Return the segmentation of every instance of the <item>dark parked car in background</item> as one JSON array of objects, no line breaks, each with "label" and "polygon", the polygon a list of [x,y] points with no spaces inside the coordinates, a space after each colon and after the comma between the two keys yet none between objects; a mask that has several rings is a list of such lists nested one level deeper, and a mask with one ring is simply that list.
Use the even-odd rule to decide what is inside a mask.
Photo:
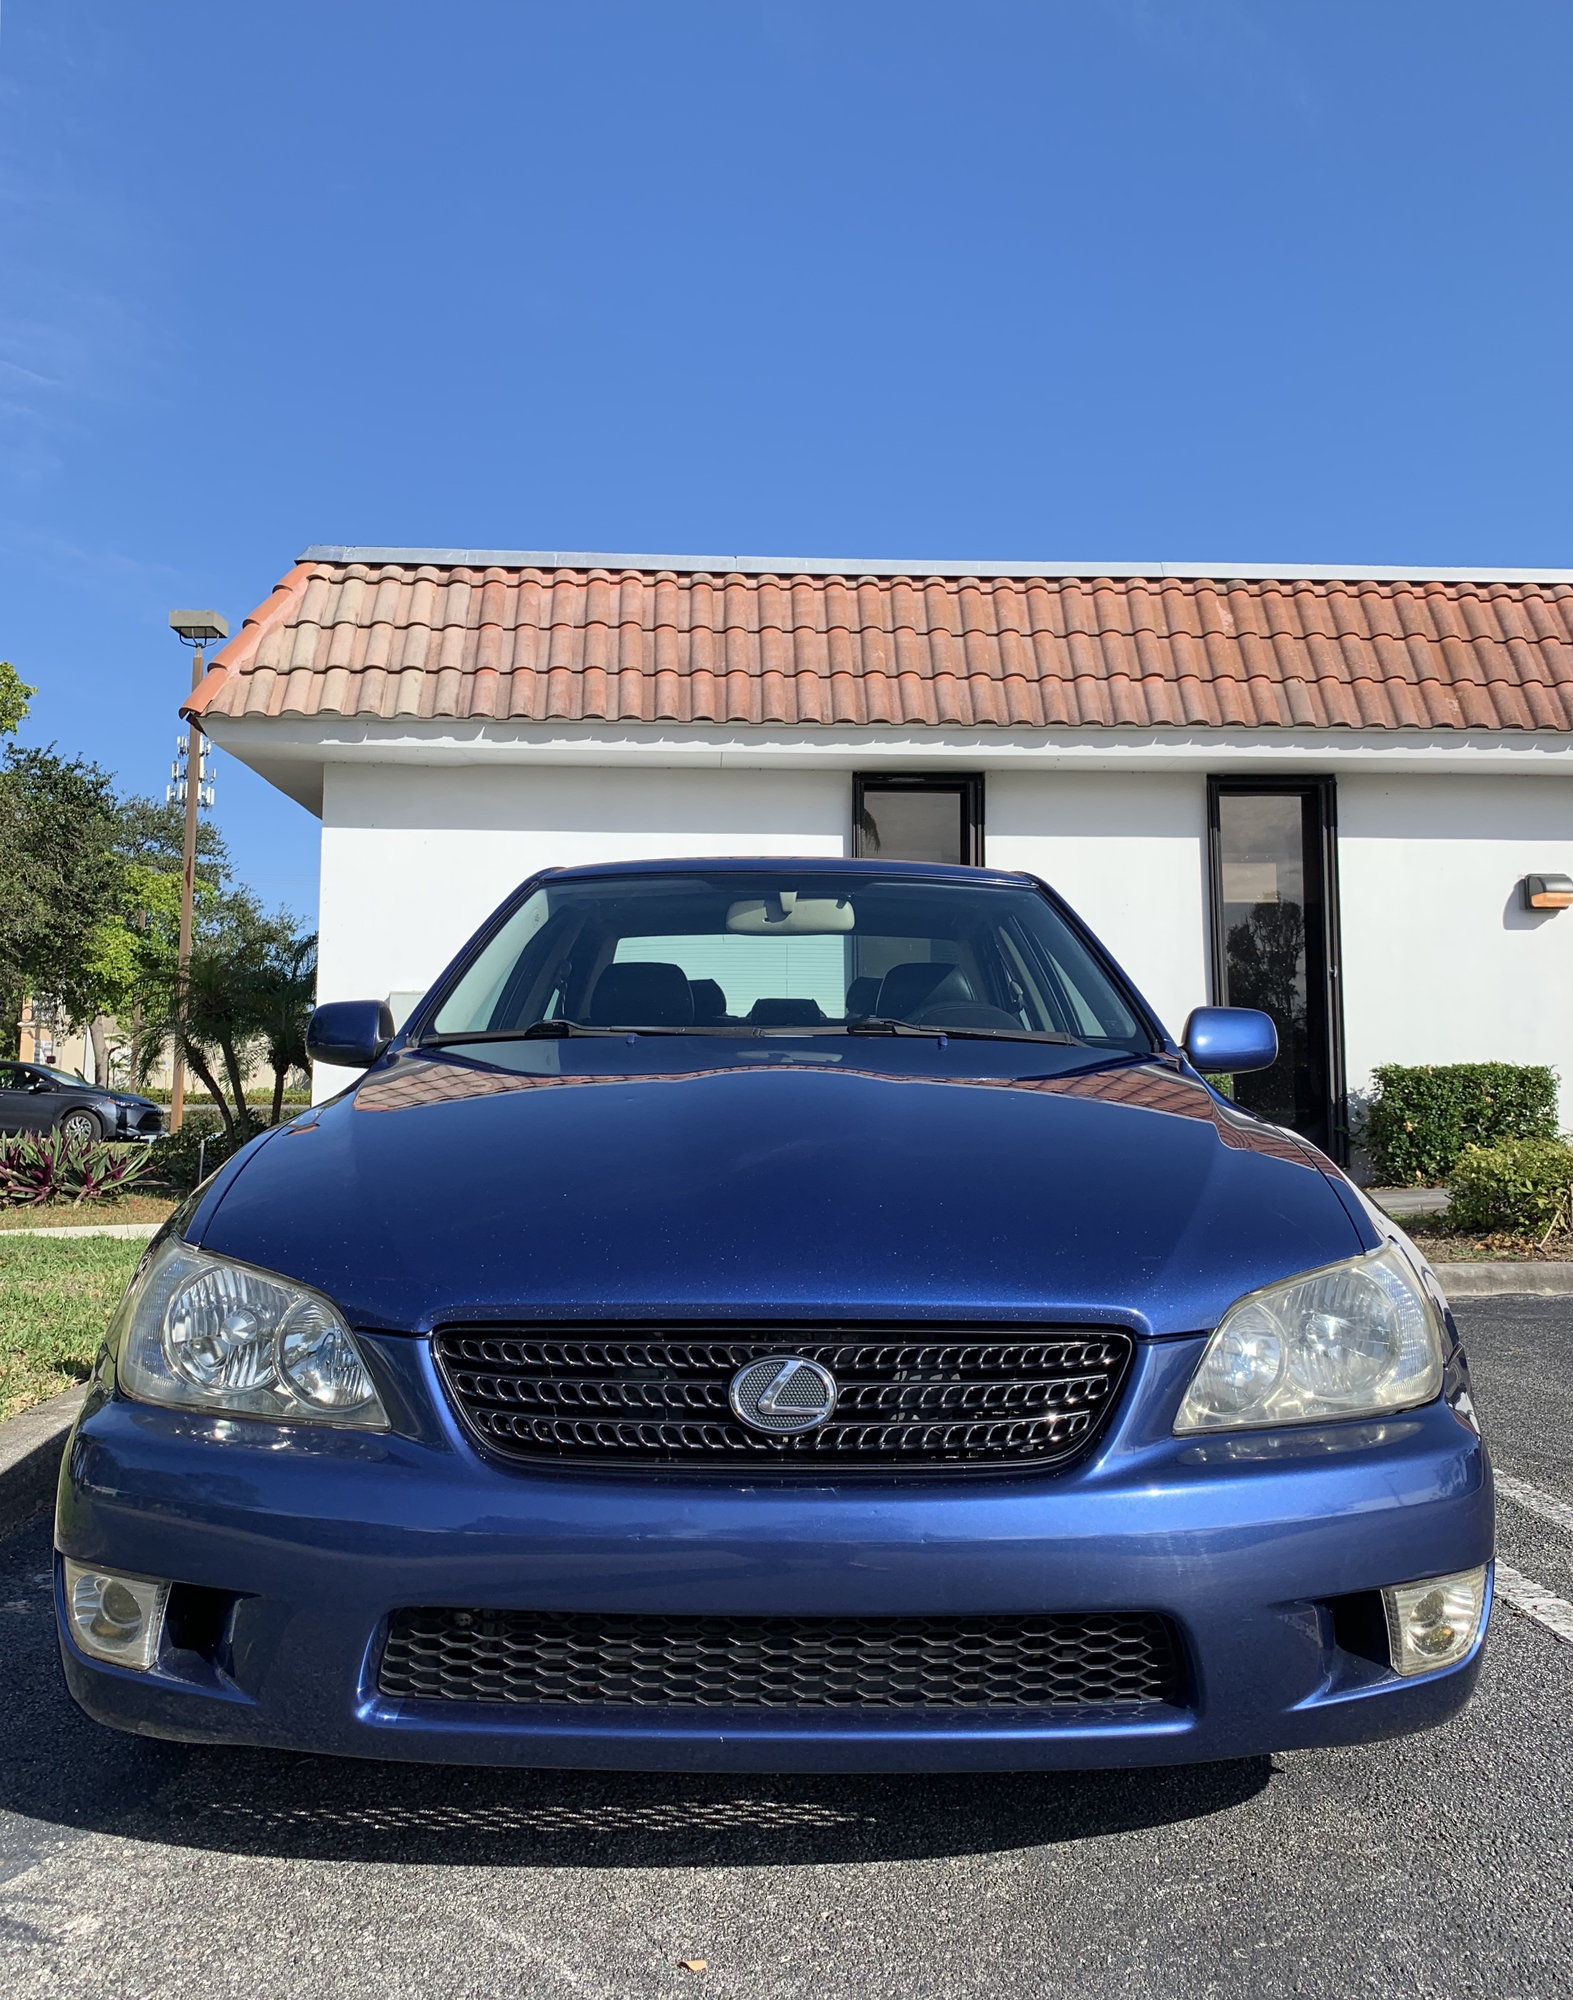
[{"label": "dark parked car in background", "polygon": [[147,1097],[90,1084],[78,1075],[36,1063],[0,1062],[0,1131],[13,1134],[57,1130],[80,1140],[152,1141],[164,1131],[164,1113]]}]

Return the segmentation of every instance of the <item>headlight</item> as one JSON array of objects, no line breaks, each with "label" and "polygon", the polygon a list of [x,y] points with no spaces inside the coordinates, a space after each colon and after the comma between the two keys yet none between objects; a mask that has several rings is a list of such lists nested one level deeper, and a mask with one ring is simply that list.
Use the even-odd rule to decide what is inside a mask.
[{"label": "headlight", "polygon": [[342,1317],[326,1297],[283,1278],[205,1253],[171,1237],[156,1250],[127,1291],[110,1330],[112,1343],[118,1337],[119,1381],[124,1394],[152,1404],[294,1421],[308,1421],[386,1430],[388,1421],[362,1357]]},{"label": "headlight", "polygon": [[1177,1433],[1238,1429],[1380,1414],[1424,1404],[1440,1393],[1443,1371],[1440,1325],[1432,1305],[1400,1251],[1391,1247],[1252,1293],[1234,1304],[1216,1329],[1193,1376],[1174,1427]]}]

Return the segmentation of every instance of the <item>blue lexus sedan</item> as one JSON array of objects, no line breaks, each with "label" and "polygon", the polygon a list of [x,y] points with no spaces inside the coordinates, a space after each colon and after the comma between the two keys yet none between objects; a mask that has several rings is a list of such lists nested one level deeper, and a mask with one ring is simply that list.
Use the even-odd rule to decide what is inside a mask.
[{"label": "blue lexus sedan", "polygon": [[151,1244],[112,1322],[61,1472],[56,1599],[66,1675],[77,1702],[102,1723],[163,1738],[433,1762],[716,1771],[984,1771],[1150,1765],[1370,1741],[1436,1726],[1465,1704],[1479,1668],[1492,1584],[1493,1492],[1457,1330],[1434,1278],[1407,1239],[1304,1139],[1241,1112],[1205,1078],[1271,1064],[1273,1023],[1252,1011],[1199,1008],[1177,1044],[1075,915],[1031,876],[919,864],[814,859],[664,862],[545,871],[481,929],[398,1033],[380,1001],[323,1005],[311,1023],[315,1058],[364,1072],[339,1096],[256,1140],[198,1189]]}]

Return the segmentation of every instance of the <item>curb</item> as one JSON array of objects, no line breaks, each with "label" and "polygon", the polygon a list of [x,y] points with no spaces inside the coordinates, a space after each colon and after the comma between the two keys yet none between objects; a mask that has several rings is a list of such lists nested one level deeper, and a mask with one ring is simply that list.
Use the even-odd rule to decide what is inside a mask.
[{"label": "curb", "polygon": [[1446,1297],[1454,1299],[1502,1296],[1573,1297],[1573,1262],[1559,1261],[1526,1261],[1441,1263],[1431,1266]]},{"label": "curb", "polygon": [[74,1423],[86,1395],[86,1385],[64,1392],[0,1424],[0,1535],[5,1535],[40,1511],[53,1499],[66,1435]]},{"label": "curb", "polygon": [[163,1225],[155,1222],[26,1228],[0,1230],[0,1244],[10,1237],[57,1237],[64,1238],[107,1237],[131,1240],[151,1238]]}]

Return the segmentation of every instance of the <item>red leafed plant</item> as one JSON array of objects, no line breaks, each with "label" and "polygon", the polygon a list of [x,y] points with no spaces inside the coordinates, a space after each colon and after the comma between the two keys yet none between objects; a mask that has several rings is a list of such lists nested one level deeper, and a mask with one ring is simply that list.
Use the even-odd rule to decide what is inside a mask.
[{"label": "red leafed plant", "polygon": [[78,1204],[117,1196],[129,1190],[150,1166],[150,1148],[75,1139],[60,1133],[0,1136],[0,1207],[35,1206],[52,1203]]}]

